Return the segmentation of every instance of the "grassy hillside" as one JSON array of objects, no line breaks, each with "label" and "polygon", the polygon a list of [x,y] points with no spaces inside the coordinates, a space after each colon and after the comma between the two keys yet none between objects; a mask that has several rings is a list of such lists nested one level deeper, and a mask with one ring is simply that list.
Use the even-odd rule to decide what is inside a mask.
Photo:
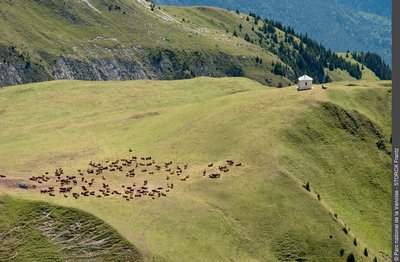
[{"label": "grassy hillside", "polygon": [[[366,88],[367,84],[361,84],[363,87],[353,87],[351,91],[344,92],[334,85],[332,90],[328,93],[329,101],[316,108],[308,111],[305,116],[299,119],[292,129],[287,132],[285,152],[282,158],[282,163],[298,178],[305,183],[309,181],[313,193],[321,197],[343,221],[348,222],[352,232],[368,246],[374,245],[380,250],[390,255],[389,242],[390,244],[391,220],[389,215],[391,208],[389,199],[391,190],[390,182],[391,176],[390,151],[391,123],[391,95],[388,90],[375,85]],[[376,203],[371,205],[366,203]]]},{"label": "grassy hillside", "polygon": [[[364,67],[364,69],[362,69],[363,74],[362,77],[363,80],[374,81],[379,80],[379,78],[375,75],[376,74],[369,69],[370,68]],[[361,67],[362,67],[362,64],[358,62],[353,59],[351,54],[347,54],[349,55],[346,57],[346,53],[338,53],[339,56],[352,63],[357,64]],[[347,72],[341,72],[341,75],[347,75],[339,80],[341,81],[351,81],[351,77],[350,79],[349,76]],[[331,74],[332,76],[332,73]]]},{"label": "grassy hillside", "polygon": [[[151,11],[149,4],[145,1],[107,0],[73,1],[68,0],[63,3],[56,1],[8,1],[4,3],[0,12],[1,37],[0,42],[0,56],[3,63],[15,63],[18,70],[19,63],[27,81],[65,78],[95,80],[124,79],[168,79],[185,78],[204,75],[211,76],[246,76],[262,82],[269,78],[275,86],[280,82],[286,85],[289,81],[271,73],[271,62],[280,60],[273,55],[262,51],[260,47],[252,45],[241,39],[233,38],[214,25],[212,20],[220,16],[230,17],[225,24],[232,22],[239,23],[240,19],[226,10],[212,9],[203,18],[202,27],[194,27],[184,23],[171,13],[158,9]],[[259,66],[254,62],[256,55],[269,62]],[[39,77],[31,71],[40,72]],[[5,79],[13,77],[5,75]]]},{"label": "grassy hillside", "polygon": [[[61,2],[56,0],[44,1],[26,1],[16,0],[3,3],[0,14],[0,86],[59,79],[102,80],[165,79],[182,79],[200,76],[221,77],[246,77],[271,86],[287,86],[297,79],[291,65],[287,66],[281,60],[292,58],[292,54],[281,54],[279,59],[277,54],[280,43],[289,49],[294,50],[286,41],[284,33],[279,30],[267,35],[261,34],[262,21],[255,26],[254,19],[247,20],[245,15],[222,9],[207,7],[182,8],[176,7],[157,7],[152,9],[146,0],[129,1],[125,0],[92,0],[82,1],[66,0]],[[273,72],[277,62],[285,68],[285,72]],[[244,41],[247,33],[254,41]],[[331,80],[343,80],[333,74]],[[278,39],[276,43],[272,41],[275,34]],[[233,36],[235,29],[238,33],[238,37]],[[261,42],[257,41],[258,37],[262,37]],[[240,31],[239,24],[243,27]]]},{"label": "grassy hillside", "polygon": [[380,54],[389,65],[392,59],[391,42],[391,27],[392,5],[391,1],[387,0],[381,1],[367,0],[342,0],[324,1],[308,0],[295,2],[287,0],[286,1],[260,0],[247,1],[243,0],[156,0],[157,3],[165,5],[187,5],[196,6],[201,5],[216,6],[233,10],[239,9],[240,11],[248,13],[253,12],[265,17],[283,22],[284,24],[292,26],[298,31],[303,33],[307,33],[313,38],[322,43],[333,50],[344,52],[348,50],[357,51],[371,51]]},{"label": "grassy hillside", "polygon": [[83,212],[61,207],[55,207],[43,202],[35,202],[22,200],[18,200],[14,198],[1,196],[0,201],[0,236],[1,240],[0,255],[0,261],[111,261],[142,261],[141,254],[130,244],[105,223],[96,218]]},{"label": "grassy hillside", "polygon": [[[376,256],[380,262],[385,254],[390,254],[389,224],[390,206],[390,161],[388,140],[390,136],[390,82],[370,82],[366,81],[334,83],[325,91],[316,86],[313,91],[299,92],[293,87],[282,89],[267,88],[256,82],[243,78],[197,79],[174,81],[97,82],[59,81],[0,89],[0,124],[3,128],[0,134],[0,176],[0,192],[14,198],[45,201],[53,204],[85,210],[108,223],[140,250],[147,261],[291,261],[295,260],[324,261],[345,261],[352,252],[358,261],[370,261]],[[86,179],[95,178],[94,190],[101,189],[101,183],[108,183],[113,190],[132,183],[142,185],[146,179],[150,188],[174,182],[174,187],[166,196],[154,199],[145,196],[126,201],[120,196],[67,198],[57,192],[54,197],[37,192],[48,186],[58,186],[53,174],[56,169],[62,167],[66,175],[77,175],[77,169],[86,170],[89,161],[104,163],[108,160],[127,158],[133,156],[150,156],[158,163],[173,161],[174,165],[189,164],[185,173],[191,176],[184,182],[175,174],[168,180],[161,174],[138,173],[134,179],[106,171],[103,176],[85,175]],[[243,163],[241,167],[233,168],[218,179],[211,179],[203,174],[209,164],[219,165],[228,159]],[[52,178],[43,185],[30,181],[28,177],[43,175],[47,170]],[[15,185],[21,182],[38,185],[36,189],[18,189]],[[311,193],[303,187],[307,181],[311,184]],[[362,254],[366,246],[369,252],[368,259]],[[75,191],[83,184],[79,180]],[[378,149],[377,140],[382,140]],[[357,247],[352,243],[357,238]]]},{"label": "grassy hillside", "polygon": [[[341,54],[332,53],[316,42],[303,35],[299,35],[289,27],[284,27],[278,22],[276,23],[267,19],[263,20],[258,16],[253,13],[252,16],[232,11],[228,12],[224,10],[215,8],[198,6],[190,7],[177,7],[160,7],[158,8],[169,13],[193,29],[206,27],[221,30],[223,34],[231,35],[231,39],[241,38],[254,45],[262,47],[263,52],[271,53],[279,57],[280,61],[272,61],[273,73],[284,76],[292,81],[297,82],[297,77],[306,73],[314,77],[314,81],[323,82],[329,81],[324,76],[329,76],[330,81],[335,81],[354,80],[356,77],[347,66],[360,64],[350,57],[345,59]],[[378,79],[374,72],[364,66],[359,79],[371,80]],[[262,74],[260,75],[253,71],[252,75],[256,75],[260,78],[253,78],[262,83],[265,81],[258,80],[263,78]],[[262,62],[256,63],[260,66],[265,62],[262,57],[255,57]],[[349,65],[343,67],[343,63],[337,61],[343,58],[344,63],[349,63]],[[272,79],[265,79],[266,84],[271,84]],[[276,64],[283,66],[280,70],[276,70]],[[333,66],[335,70],[328,70],[329,64]],[[321,72],[318,70],[321,66]]]}]

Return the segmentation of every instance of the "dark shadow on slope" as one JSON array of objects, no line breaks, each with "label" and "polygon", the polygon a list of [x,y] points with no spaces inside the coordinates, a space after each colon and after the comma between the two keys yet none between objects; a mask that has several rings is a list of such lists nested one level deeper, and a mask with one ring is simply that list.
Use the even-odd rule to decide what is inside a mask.
[{"label": "dark shadow on slope", "polygon": [[[391,188],[390,184],[391,168],[389,138],[382,132],[384,128],[355,109],[348,110],[332,103],[321,103],[318,107],[312,108],[289,129],[285,133],[283,137],[285,149],[280,158],[280,163],[288,170],[289,174],[311,185],[311,192],[315,197],[319,193],[323,202],[337,214],[344,222],[356,232],[358,238],[364,242],[368,241],[370,245],[368,248],[376,252],[388,252],[390,245],[390,201]],[[370,108],[380,106],[371,101]]]},{"label": "dark shadow on slope", "polygon": [[381,150],[390,155],[391,153],[388,149],[387,142],[390,140],[385,138],[383,133],[378,126],[378,125],[360,113],[358,111],[354,110],[350,112],[345,110],[339,106],[332,103],[324,103],[322,106],[330,115],[334,117],[337,121],[331,123],[332,127],[338,127],[345,130],[351,134],[359,138],[363,141],[365,141],[369,138],[376,140],[376,145],[379,150]]},{"label": "dark shadow on slope", "polygon": [[4,196],[0,198],[0,244],[0,261],[143,261],[142,256],[139,251],[112,228],[104,222],[93,216],[78,210],[55,206],[42,202],[36,202],[16,199],[8,196]]}]

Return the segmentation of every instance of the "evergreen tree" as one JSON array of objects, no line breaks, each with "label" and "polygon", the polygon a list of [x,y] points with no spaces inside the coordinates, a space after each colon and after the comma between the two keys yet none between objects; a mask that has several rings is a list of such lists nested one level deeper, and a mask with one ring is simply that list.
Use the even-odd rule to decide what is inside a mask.
[{"label": "evergreen tree", "polygon": [[278,42],[279,42],[277,34],[274,34],[273,36],[273,40],[276,45]]},{"label": "evergreen tree", "polygon": [[370,69],[382,80],[391,80],[392,78],[392,71],[388,65],[384,62],[380,56],[374,53],[369,53],[371,52],[364,53],[362,52],[358,54],[354,52],[353,58],[357,61],[366,66]]},{"label": "evergreen tree", "polygon": [[325,76],[324,82],[327,83],[328,83],[332,82],[332,81],[328,74]]}]

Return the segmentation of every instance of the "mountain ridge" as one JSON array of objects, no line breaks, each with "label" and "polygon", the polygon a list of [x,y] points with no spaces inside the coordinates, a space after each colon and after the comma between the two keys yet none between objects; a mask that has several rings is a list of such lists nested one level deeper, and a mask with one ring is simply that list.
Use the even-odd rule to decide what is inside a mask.
[{"label": "mountain ridge", "polygon": [[[255,80],[265,85],[278,86],[285,86],[295,83],[296,75],[308,72],[300,72],[296,61],[290,59],[291,55],[283,53],[293,49],[293,43],[286,42],[288,33],[270,25],[268,31],[262,28],[265,23],[252,18],[246,21],[246,16],[218,8],[188,8],[152,7],[150,3],[145,1],[99,0],[85,2],[68,0],[62,4],[56,0],[27,2],[19,1],[6,1],[0,13],[1,32],[6,37],[0,38],[0,86],[59,79],[97,80],[180,79],[202,76],[221,77],[233,77],[244,76]],[[322,49],[313,44],[316,49],[309,54],[314,58],[308,61],[306,56],[304,62],[309,69],[318,66],[317,82],[322,82],[329,73],[329,80],[355,79],[363,74],[356,66],[358,62],[339,60],[331,53],[322,65],[316,59],[323,53],[319,53]],[[329,62],[336,63],[339,69],[326,73],[322,67],[327,67]],[[294,35],[295,41],[303,41]],[[281,44],[285,49],[278,50]]]},{"label": "mountain ridge", "polygon": [[285,1],[262,0],[251,1],[233,0],[157,0],[157,4],[174,5],[183,5],[187,6],[196,5],[218,6],[222,8],[237,9],[245,13],[254,12],[265,17],[283,22],[287,26],[294,27],[297,32],[306,33],[311,37],[322,43],[329,48],[339,52],[346,52],[347,50],[360,52],[367,51],[378,53],[391,66],[391,1],[387,0],[379,1],[372,0],[364,1],[333,0],[327,1],[316,0],[297,1],[283,0]]}]

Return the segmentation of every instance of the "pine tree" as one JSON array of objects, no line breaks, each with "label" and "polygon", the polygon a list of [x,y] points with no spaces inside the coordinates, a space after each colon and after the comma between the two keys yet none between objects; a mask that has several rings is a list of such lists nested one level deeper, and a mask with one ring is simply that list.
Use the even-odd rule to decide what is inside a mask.
[{"label": "pine tree", "polygon": [[325,83],[329,83],[332,82],[332,81],[329,75],[327,74],[325,77],[324,81]]},{"label": "pine tree", "polygon": [[277,34],[275,34],[274,33],[273,38],[274,43],[278,44],[277,43],[279,42]]}]

